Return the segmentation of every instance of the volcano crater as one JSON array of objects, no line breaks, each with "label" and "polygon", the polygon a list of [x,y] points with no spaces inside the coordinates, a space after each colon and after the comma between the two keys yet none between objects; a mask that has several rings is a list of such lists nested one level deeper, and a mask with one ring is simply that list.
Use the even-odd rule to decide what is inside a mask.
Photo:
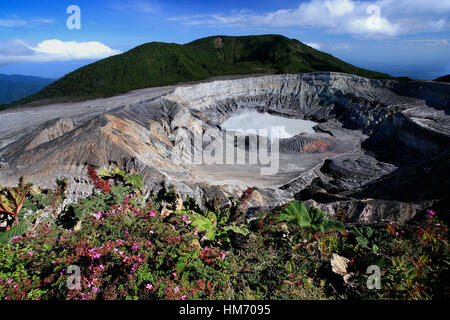
[{"label": "volcano crater", "polygon": [[[448,195],[450,176],[450,106],[450,85],[442,83],[369,79],[341,73],[320,72],[307,74],[275,75],[139,90],[117,97],[66,104],[57,104],[25,109],[1,111],[0,148],[0,185],[15,185],[20,175],[40,186],[52,186],[56,178],[69,178],[69,200],[92,193],[93,187],[86,178],[87,164],[98,168],[118,166],[128,171],[142,175],[149,190],[160,188],[162,183],[175,185],[180,193],[200,201],[204,198],[237,196],[248,187],[257,187],[251,206],[270,207],[295,199],[312,203],[331,215],[346,209],[348,221],[368,223],[384,219],[407,220],[426,208],[435,207],[444,211],[450,209]],[[178,151],[204,151],[216,136],[227,134],[223,123],[242,112],[256,112],[284,118],[313,121],[312,131],[284,132],[276,140],[256,134],[257,144],[251,144],[252,135],[248,135],[240,146],[235,139],[223,146],[241,150],[241,160],[237,154],[232,163],[206,163],[202,157],[190,163],[174,161]],[[268,157],[277,163],[276,173],[261,175],[262,163],[245,163],[255,153],[260,156],[263,137],[271,149],[273,141],[277,140],[278,159]],[[203,137],[199,143],[194,140],[196,135]]]}]

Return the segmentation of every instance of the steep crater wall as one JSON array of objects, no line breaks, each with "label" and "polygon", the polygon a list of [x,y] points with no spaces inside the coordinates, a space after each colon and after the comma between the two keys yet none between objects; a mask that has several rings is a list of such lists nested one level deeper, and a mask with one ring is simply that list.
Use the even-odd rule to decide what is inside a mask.
[{"label": "steep crater wall", "polygon": [[[256,206],[272,206],[295,198],[306,201],[313,201],[331,215],[344,206],[349,212],[349,219],[365,222],[393,217],[406,220],[427,206],[446,206],[443,192],[421,192],[416,185],[421,176],[416,174],[416,180],[408,178],[408,168],[423,166],[428,161],[432,166],[430,173],[448,158],[450,130],[449,111],[450,92],[449,85],[426,82],[401,82],[389,80],[371,80],[351,75],[335,73],[314,73],[295,75],[279,75],[214,82],[164,89],[141,95],[133,94],[133,100],[117,99],[117,106],[110,98],[107,103],[96,101],[95,113],[90,111],[92,102],[81,105],[77,114],[70,105],[61,107],[57,118],[31,126],[28,118],[23,128],[16,122],[10,131],[0,130],[0,184],[14,184],[21,175],[39,185],[52,186],[55,178],[69,177],[71,184],[72,199],[92,192],[92,187],[86,179],[86,166],[105,167],[120,166],[134,173],[142,174],[149,188],[159,188],[162,182],[175,184],[180,192],[200,200],[205,196],[236,196],[248,186],[257,186],[260,197],[252,202]],[[174,163],[172,156],[173,150],[182,139],[184,131],[203,135],[207,132],[221,131],[221,125],[228,117],[242,110],[254,110],[290,118],[313,120],[318,123],[315,134],[302,134],[280,141],[279,171],[274,175],[262,176],[259,165],[192,165]],[[450,179],[446,171],[431,187],[437,190],[447,187]],[[401,184],[406,196],[399,194],[393,197],[378,189],[389,190]],[[199,147],[187,141],[182,147],[192,150]],[[425,179],[423,190],[431,189],[430,181]],[[408,213],[399,218],[397,210],[403,210]],[[8,128],[8,116],[2,123]],[[251,152],[246,144],[246,152]]]}]

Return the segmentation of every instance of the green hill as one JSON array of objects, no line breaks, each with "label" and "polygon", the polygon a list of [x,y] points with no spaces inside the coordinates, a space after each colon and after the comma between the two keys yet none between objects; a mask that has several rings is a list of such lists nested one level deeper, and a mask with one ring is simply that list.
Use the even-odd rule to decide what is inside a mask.
[{"label": "green hill", "polygon": [[28,96],[39,91],[49,84],[53,82],[54,80],[30,76],[16,75],[10,75],[0,74],[0,104],[4,104],[9,103]]},{"label": "green hill", "polygon": [[215,36],[201,39],[182,45],[171,43],[152,42],[137,47],[123,54],[110,57],[81,68],[67,75],[39,92],[13,104],[20,105],[33,102],[34,105],[52,102],[72,101],[111,96],[137,89],[175,84],[183,82],[197,81],[213,76],[264,73],[298,73],[320,71],[335,71],[359,75],[371,78],[390,78],[389,75],[358,68],[342,61],[329,54],[316,50],[294,39],[290,39],[279,35],[264,35],[262,36],[245,36],[241,37]]}]

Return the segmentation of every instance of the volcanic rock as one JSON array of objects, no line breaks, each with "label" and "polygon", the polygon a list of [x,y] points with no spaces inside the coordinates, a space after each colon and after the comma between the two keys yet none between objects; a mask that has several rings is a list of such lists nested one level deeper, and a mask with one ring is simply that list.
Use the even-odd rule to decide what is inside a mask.
[{"label": "volcanic rock", "polygon": [[[56,178],[69,178],[68,197],[72,200],[92,193],[93,187],[87,177],[87,166],[112,168],[118,166],[129,172],[142,175],[147,188],[153,190],[172,183],[184,197],[189,196],[200,201],[206,197],[239,197],[247,187],[256,187],[259,195],[252,205],[270,207],[295,199],[313,201],[331,216],[339,209],[347,210],[347,220],[368,223],[382,219],[407,220],[430,206],[437,206],[444,211],[450,209],[448,198],[450,175],[450,84],[431,82],[405,82],[394,80],[373,80],[341,73],[320,72],[307,74],[276,75],[138,90],[121,96],[74,103],[48,105],[35,108],[18,108],[0,112],[0,185],[16,185],[20,176],[42,187],[53,187]],[[318,123],[313,134],[302,134],[279,141],[278,169],[274,174],[262,175],[263,164],[206,164],[204,160],[188,163],[176,157],[187,151],[203,151],[216,136],[222,134],[221,123],[235,113],[252,110],[290,118],[313,120]],[[261,145],[253,146],[246,144],[242,153],[248,157],[261,152]],[[204,137],[200,145],[187,138],[196,135]],[[233,141],[226,147],[236,147]]]}]

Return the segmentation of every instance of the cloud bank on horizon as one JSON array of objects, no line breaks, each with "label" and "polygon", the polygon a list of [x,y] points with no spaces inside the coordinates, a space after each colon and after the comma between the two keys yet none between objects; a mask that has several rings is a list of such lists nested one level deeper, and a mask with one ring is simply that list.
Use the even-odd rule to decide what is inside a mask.
[{"label": "cloud bank on horizon", "polygon": [[243,27],[247,26],[262,27],[312,27],[321,28],[332,33],[350,34],[370,37],[375,36],[395,36],[403,34],[422,32],[438,32],[449,28],[450,24],[447,18],[450,13],[450,0],[432,0],[428,1],[418,0],[390,0],[368,1],[342,0],[311,0],[301,2],[297,8],[279,10],[262,14],[244,11],[228,15],[220,14],[209,14],[184,17],[174,17],[169,19],[189,25],[217,25],[233,27]]},{"label": "cloud bank on horizon", "polygon": [[448,57],[450,53],[450,0],[284,0],[280,2],[253,0],[113,0],[90,1],[86,0],[73,1],[81,8],[83,29],[75,31],[66,29],[66,4],[50,0],[43,0],[42,4],[31,0],[24,0],[19,3],[3,1],[0,5],[0,72],[30,74],[46,77],[50,72],[58,77],[87,63],[121,53],[145,42],[154,41],[185,43],[199,38],[218,34],[239,35],[277,33],[297,39],[318,50],[325,51],[358,66],[383,72],[429,79],[437,75],[450,72]]}]

